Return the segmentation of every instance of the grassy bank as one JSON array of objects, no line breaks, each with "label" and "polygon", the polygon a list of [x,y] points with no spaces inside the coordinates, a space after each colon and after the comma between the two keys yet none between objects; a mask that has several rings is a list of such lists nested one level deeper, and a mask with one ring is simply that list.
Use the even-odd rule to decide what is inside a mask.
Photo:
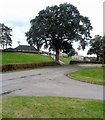
[{"label": "grassy bank", "polygon": [[18,52],[2,52],[2,64],[17,63],[28,63],[33,62],[37,63],[44,62],[48,62],[53,61],[51,57],[47,56],[43,56],[39,54],[26,53]]},{"label": "grassy bank", "polygon": [[57,97],[13,97],[9,98],[3,98],[2,105],[3,114],[3,118],[102,118],[103,116],[103,102],[98,100],[79,99],[70,98],[58,97]]},{"label": "grassy bank", "polygon": [[60,60],[66,64],[70,64],[70,62],[71,58],[60,57]]},{"label": "grassy bank", "polygon": [[100,84],[102,85],[103,83],[103,78],[104,80],[103,74],[105,74],[105,73],[102,72],[105,72],[102,67],[94,67],[96,68],[91,68],[83,70],[81,70],[68,74],[69,77],[83,81],[91,83]]}]

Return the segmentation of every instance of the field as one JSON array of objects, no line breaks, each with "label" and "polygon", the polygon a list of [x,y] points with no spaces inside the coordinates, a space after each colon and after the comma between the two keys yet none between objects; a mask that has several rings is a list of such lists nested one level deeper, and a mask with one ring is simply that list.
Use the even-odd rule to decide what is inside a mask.
[{"label": "field", "polygon": [[60,60],[66,64],[70,64],[70,58],[60,57]]},{"label": "field", "polygon": [[94,67],[96,68],[91,68],[83,70],[81,70],[68,74],[69,77],[80,80],[81,81],[89,82],[90,83],[101,84],[102,86],[105,72],[103,68],[104,67]]},{"label": "field", "polygon": [[23,96],[25,97],[19,97],[19,96],[17,97],[3,98],[2,105],[3,114],[3,118],[103,118],[103,101],[97,100],[79,99],[70,98],[58,97],[38,97],[32,96],[34,97],[29,97]]},{"label": "field", "polygon": [[47,56],[49,57],[45,56],[43,56],[39,54],[28,53],[16,52],[2,52],[2,60],[1,62],[0,60],[0,65],[2,61],[2,65],[3,64],[16,63],[28,63],[33,62],[37,63],[44,62],[48,62],[53,61],[51,57]]}]

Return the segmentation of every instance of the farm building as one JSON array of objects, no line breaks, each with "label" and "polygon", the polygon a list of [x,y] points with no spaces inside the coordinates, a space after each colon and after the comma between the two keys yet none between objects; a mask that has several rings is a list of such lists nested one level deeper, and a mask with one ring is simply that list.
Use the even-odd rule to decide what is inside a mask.
[{"label": "farm building", "polygon": [[33,46],[23,45],[19,45],[19,46],[14,49],[14,50],[19,51],[27,51],[28,52],[33,51],[37,51],[37,49]]}]

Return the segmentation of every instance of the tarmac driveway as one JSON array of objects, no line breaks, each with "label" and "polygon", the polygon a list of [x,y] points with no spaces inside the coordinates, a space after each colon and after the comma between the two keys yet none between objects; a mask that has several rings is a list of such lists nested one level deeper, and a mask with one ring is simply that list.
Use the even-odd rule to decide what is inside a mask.
[{"label": "tarmac driveway", "polygon": [[98,99],[102,100],[103,98],[103,86],[99,85],[91,84],[71,79],[66,76],[66,74],[77,70],[86,68],[90,67],[94,67],[91,65],[73,66],[67,65],[63,65],[60,67],[46,68],[31,70],[17,72],[7,73],[2,75],[2,91],[1,96],[39,96],[61,96],[68,97],[81,98]]}]

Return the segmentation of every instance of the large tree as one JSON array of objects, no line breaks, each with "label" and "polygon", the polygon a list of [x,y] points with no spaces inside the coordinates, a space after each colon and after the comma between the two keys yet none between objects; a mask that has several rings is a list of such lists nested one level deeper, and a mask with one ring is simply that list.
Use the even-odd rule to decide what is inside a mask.
[{"label": "large tree", "polygon": [[0,43],[3,48],[3,50],[5,45],[7,49],[7,45],[12,46],[12,41],[11,36],[13,36],[9,33],[13,30],[12,29],[8,27],[3,24],[0,24]]},{"label": "large tree", "polygon": [[94,35],[96,36],[90,41],[90,47],[91,45],[90,49],[89,49],[87,54],[91,54],[89,55],[93,54],[96,54],[97,58],[97,62],[99,60],[100,54],[102,57],[103,51],[103,40],[102,36],[98,35]]},{"label": "large tree", "polygon": [[88,18],[81,15],[76,7],[70,4],[64,3],[66,4],[61,4],[58,6],[56,5],[51,7],[47,7],[46,9],[39,12],[38,16],[36,16],[34,20],[33,18],[30,22],[31,23],[31,27],[27,33],[26,34],[27,40],[30,45],[35,45],[40,49],[43,44],[45,48],[49,48],[49,50],[54,50],[56,53],[56,62],[59,62],[59,53],[61,50],[66,51],[70,51],[68,50],[72,49],[72,45],[73,41],[77,41],[80,43],[80,47],[85,50],[85,46],[88,44],[88,40],[91,38],[90,33],[91,29],[92,31],[92,27],[89,19]]}]

